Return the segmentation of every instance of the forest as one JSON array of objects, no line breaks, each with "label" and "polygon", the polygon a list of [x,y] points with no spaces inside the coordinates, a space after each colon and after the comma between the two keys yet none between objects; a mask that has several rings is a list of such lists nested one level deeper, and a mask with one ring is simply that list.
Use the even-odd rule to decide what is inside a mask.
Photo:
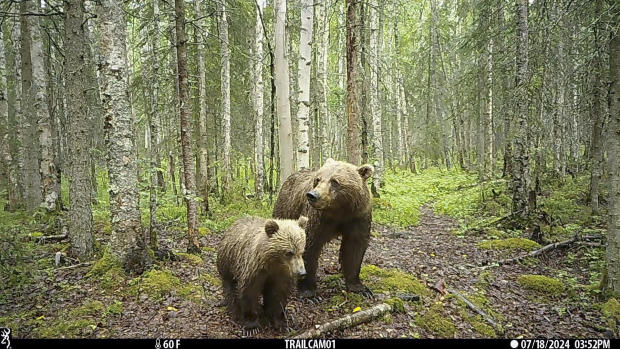
[{"label": "forest", "polygon": [[[12,338],[479,338],[616,338],[620,337],[620,2],[611,0],[0,0],[0,327],[10,329]],[[281,320],[277,327],[262,315]],[[234,317],[238,305],[242,320]]]}]

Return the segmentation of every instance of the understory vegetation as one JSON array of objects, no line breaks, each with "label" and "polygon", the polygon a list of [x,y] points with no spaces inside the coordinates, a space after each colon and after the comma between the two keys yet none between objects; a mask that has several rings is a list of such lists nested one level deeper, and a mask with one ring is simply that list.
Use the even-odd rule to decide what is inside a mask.
[{"label": "understory vegetation", "polygon": [[[176,205],[172,196],[162,195],[157,214],[157,230],[167,232],[160,235],[160,244],[174,252],[162,260],[155,260],[149,271],[139,276],[128,275],[109,255],[105,242],[110,234],[104,176],[100,173],[97,203],[94,207],[98,259],[94,263],[78,266],[64,253],[70,245],[63,240],[42,244],[37,238],[58,234],[62,226],[63,215],[26,214],[21,211],[11,213],[0,209],[0,272],[4,283],[1,287],[0,304],[14,304],[0,307],[0,323],[12,328],[16,336],[55,337],[102,337],[115,336],[119,318],[129,304],[146,303],[154,305],[170,317],[180,316],[183,307],[212,308],[217,301],[221,283],[214,267],[215,258],[214,241],[233,221],[244,215],[271,216],[271,206],[267,198],[260,203],[240,195],[227,206],[212,200],[210,215],[200,217],[201,254],[184,254],[184,207]],[[540,201],[541,210],[548,218],[539,222],[543,240],[531,241],[531,232],[514,229],[501,223],[493,224],[510,211],[505,182],[500,179],[480,185],[475,174],[457,170],[447,171],[431,168],[417,174],[400,170],[386,172],[386,187],[373,204],[375,225],[414,230],[420,223],[424,206],[457,222],[450,233],[456,244],[468,244],[499,259],[530,252],[545,244],[563,240],[578,233],[601,233],[601,218],[593,215],[584,205],[584,178],[567,178],[563,182],[552,180],[545,183]],[[399,267],[383,267],[364,263],[360,277],[373,291],[398,311],[382,320],[386,326],[406,316],[410,319],[409,337],[427,336],[454,337],[465,327],[480,337],[503,336],[505,328],[491,325],[441,285],[434,285],[433,275],[408,271]],[[517,273],[512,281],[532,302],[547,302],[561,295],[578,304],[592,300],[609,328],[613,329],[618,321],[618,302],[613,298],[604,302],[597,286],[603,271],[603,246],[583,246],[553,257],[576,265],[574,272],[557,267],[544,267],[538,258],[525,258],[518,268],[534,268],[538,271]],[[343,288],[341,273],[325,276],[322,282],[327,289],[335,289],[319,309],[331,316],[359,311],[373,303],[356,294],[336,290]],[[502,323],[502,308],[489,300],[487,292],[490,283],[498,282],[494,268],[480,273],[473,289],[462,293],[475,305]],[[148,203],[142,199],[142,219],[148,223]],[[381,229],[372,233],[375,238],[382,239]],[[54,262],[58,253],[62,256],[58,265]],[[403,297],[416,294],[420,300]],[[25,299],[22,295],[31,293],[31,298]],[[567,311],[558,305],[557,312]],[[52,297],[45,292],[54,289]],[[82,301],[73,303],[73,296]],[[241,189],[245,183],[236,183]],[[436,258],[434,252],[427,258]]]}]

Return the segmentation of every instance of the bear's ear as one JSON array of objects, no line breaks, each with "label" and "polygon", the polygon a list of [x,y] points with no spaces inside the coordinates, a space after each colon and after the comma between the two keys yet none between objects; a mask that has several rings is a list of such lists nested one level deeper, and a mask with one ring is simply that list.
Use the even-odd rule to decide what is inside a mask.
[{"label": "bear's ear", "polygon": [[372,165],[366,164],[364,165],[363,165],[358,168],[358,172],[364,181],[371,177],[372,174],[374,170],[374,168]]},{"label": "bear's ear", "polygon": [[305,230],[307,226],[308,220],[308,218],[307,217],[302,215],[302,216],[299,217],[297,222],[300,227]]},{"label": "bear's ear", "polygon": [[265,224],[265,230],[266,234],[270,237],[274,234],[279,230],[279,227],[277,223],[273,220],[268,220]]},{"label": "bear's ear", "polygon": [[332,164],[336,162],[333,158],[329,158],[325,161],[324,165],[328,165]]}]

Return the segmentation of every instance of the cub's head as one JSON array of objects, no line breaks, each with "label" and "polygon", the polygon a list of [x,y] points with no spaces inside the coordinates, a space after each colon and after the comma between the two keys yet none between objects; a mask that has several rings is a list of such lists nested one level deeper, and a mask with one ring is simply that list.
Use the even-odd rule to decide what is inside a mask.
[{"label": "cub's head", "polygon": [[370,178],[374,170],[373,166],[366,164],[359,167],[349,163],[334,160],[330,158],[326,162],[315,174],[313,180],[312,189],[306,193],[307,199],[311,206],[319,210],[329,209],[327,208],[335,209],[354,206],[354,204],[360,201],[360,196],[365,197],[369,195],[366,183],[367,179]]},{"label": "cub's head", "polygon": [[298,220],[270,219],[266,221],[264,229],[268,239],[268,247],[269,261],[283,266],[290,272],[291,276],[301,277],[306,275],[306,272],[303,260],[303,254],[305,249],[306,235],[304,230],[307,226],[308,218],[304,216],[300,216]]}]

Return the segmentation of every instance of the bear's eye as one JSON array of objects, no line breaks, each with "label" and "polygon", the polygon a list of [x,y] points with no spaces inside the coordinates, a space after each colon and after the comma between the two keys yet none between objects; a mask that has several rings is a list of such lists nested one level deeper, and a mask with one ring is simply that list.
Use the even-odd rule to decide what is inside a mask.
[{"label": "bear's eye", "polygon": [[333,179],[330,181],[333,189],[336,190],[340,188],[340,184],[337,179]]},{"label": "bear's eye", "polygon": [[315,177],[314,183],[314,187],[315,187],[319,184],[320,180],[320,179],[318,176],[316,179]]},{"label": "bear's eye", "polygon": [[294,256],[294,253],[291,251],[289,251],[285,253],[286,257],[290,257],[289,258]]}]

